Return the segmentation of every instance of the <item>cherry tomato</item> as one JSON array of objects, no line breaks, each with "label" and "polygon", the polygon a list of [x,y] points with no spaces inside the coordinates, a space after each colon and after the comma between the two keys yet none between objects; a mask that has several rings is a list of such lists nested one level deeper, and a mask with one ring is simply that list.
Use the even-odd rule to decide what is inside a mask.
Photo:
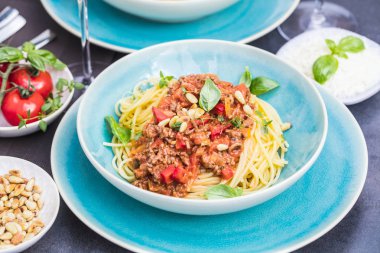
[{"label": "cherry tomato", "polygon": [[11,73],[9,77],[9,81],[21,86],[21,87],[28,88],[29,81],[30,79],[30,84],[34,86],[36,92],[42,95],[42,97],[46,99],[52,91],[53,89],[53,83],[52,79],[50,75],[47,71],[43,72],[44,71],[38,71],[37,75],[33,75],[28,68],[20,68],[16,70],[15,70]]},{"label": "cherry tomato", "polygon": [[158,123],[168,118],[170,118],[170,116],[166,115],[163,111],[155,107],[152,107],[152,111],[154,116],[155,122],[156,123]]},{"label": "cherry tomato", "polygon": [[[28,117],[28,110],[30,113],[30,118],[34,118],[34,117],[38,116],[44,103],[44,99],[39,93],[35,92],[27,98],[22,98],[18,90],[16,89],[6,94],[3,101],[1,108],[5,118],[11,125],[16,126],[20,123],[19,115],[26,120]],[[29,123],[39,120],[37,118],[26,121]]]}]

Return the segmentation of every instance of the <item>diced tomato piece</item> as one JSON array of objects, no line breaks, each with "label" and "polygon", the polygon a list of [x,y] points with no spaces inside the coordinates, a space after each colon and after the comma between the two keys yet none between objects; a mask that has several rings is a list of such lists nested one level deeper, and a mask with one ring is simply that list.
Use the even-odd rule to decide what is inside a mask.
[{"label": "diced tomato piece", "polygon": [[250,92],[245,84],[240,84],[234,88],[236,88],[236,90],[238,90],[242,93],[243,97],[245,97],[248,95],[246,94]]},{"label": "diced tomato piece", "polygon": [[152,111],[154,116],[155,122],[156,123],[158,123],[168,118],[170,118],[170,116],[166,115],[163,111],[155,107],[152,107]]},{"label": "diced tomato piece", "polygon": [[173,165],[169,165],[169,166],[162,171],[161,170],[160,176],[161,174],[161,181],[166,184],[171,184],[169,183],[173,182],[172,176],[175,169],[175,166]]},{"label": "diced tomato piece", "polygon": [[202,125],[204,125],[210,121],[210,119],[197,119],[193,121],[199,126]]},{"label": "diced tomato piece", "polygon": [[186,149],[186,144],[184,140],[183,141],[183,136],[179,133],[177,133],[176,136],[176,149],[181,150]]},{"label": "diced tomato piece", "polygon": [[183,184],[187,182],[186,171],[185,169],[178,167],[176,167],[172,175],[172,178],[176,181]]},{"label": "diced tomato piece", "polygon": [[210,137],[213,142],[216,138],[217,138],[222,134],[224,130],[228,129],[230,126],[230,124],[225,124],[227,125],[220,125],[212,126],[211,129],[211,133]]},{"label": "diced tomato piece", "polygon": [[225,168],[221,170],[221,174],[223,179],[226,180],[228,180],[233,177],[234,173],[234,171],[230,168]]},{"label": "diced tomato piece", "polygon": [[225,114],[225,105],[223,103],[219,103],[213,108],[212,112],[217,115],[224,116]]},{"label": "diced tomato piece", "polygon": [[197,178],[198,172],[198,164],[199,160],[196,154],[197,153],[194,153],[190,155],[190,160],[189,171],[190,171],[193,178],[194,180],[196,176]]}]

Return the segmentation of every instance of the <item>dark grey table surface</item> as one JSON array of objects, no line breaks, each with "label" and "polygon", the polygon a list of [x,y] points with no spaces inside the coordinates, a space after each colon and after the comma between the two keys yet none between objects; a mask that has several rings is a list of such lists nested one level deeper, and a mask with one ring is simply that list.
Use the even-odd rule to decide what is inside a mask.
[{"label": "dark grey table surface", "polygon": [[[299,250],[298,252],[380,252],[380,116],[380,93],[357,105],[349,107],[362,128],[367,142],[369,154],[369,167],[367,180],[363,191],[359,199],[353,208],[343,220],[334,228],[321,238]],[[62,200],[57,219],[50,231],[46,234],[44,238],[26,252],[125,252],[127,251],[101,237],[83,224],[68,208]],[[15,46],[49,28],[57,32],[58,38],[45,48],[53,51],[60,59],[67,63],[77,62],[81,60],[80,45],[80,40],[62,28],[50,18],[43,8],[40,2],[36,0],[0,0],[0,10],[8,5],[16,7],[27,20],[27,25],[14,36],[7,41],[8,44]],[[46,133],[36,133],[22,138],[0,138],[0,155],[8,155],[26,159],[39,165],[51,175],[50,158],[50,150],[55,130],[61,120],[58,120],[51,125]],[[380,43],[380,0],[331,0],[351,10],[357,18],[360,26],[360,33]],[[262,38],[249,44],[275,53],[285,42],[275,30]],[[124,55],[98,47],[93,45],[91,49],[93,60],[110,64]]]}]

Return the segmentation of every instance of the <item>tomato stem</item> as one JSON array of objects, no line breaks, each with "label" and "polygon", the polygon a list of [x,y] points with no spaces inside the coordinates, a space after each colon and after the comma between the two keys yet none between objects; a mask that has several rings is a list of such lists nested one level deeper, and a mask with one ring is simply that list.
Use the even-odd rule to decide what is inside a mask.
[{"label": "tomato stem", "polygon": [[3,73],[2,74],[2,81],[0,91],[0,105],[1,107],[2,103],[5,93],[3,92],[5,91],[7,82],[9,75],[11,72],[14,66],[14,64],[10,63],[12,64],[9,64],[5,72]]}]

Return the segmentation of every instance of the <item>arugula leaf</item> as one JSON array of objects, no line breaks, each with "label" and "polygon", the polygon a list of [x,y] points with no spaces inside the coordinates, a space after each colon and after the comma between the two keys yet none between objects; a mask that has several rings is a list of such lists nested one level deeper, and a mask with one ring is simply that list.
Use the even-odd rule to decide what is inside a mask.
[{"label": "arugula leaf", "polygon": [[160,72],[160,76],[159,87],[162,88],[168,86],[168,83],[175,77],[171,76],[164,76],[163,72],[161,70]]},{"label": "arugula leaf", "polygon": [[334,56],[330,55],[326,55],[319,57],[314,63],[312,68],[313,72],[314,78],[318,83],[323,84],[335,74],[338,68],[339,63],[337,59]]},{"label": "arugula leaf", "polygon": [[131,130],[123,127],[119,125],[113,117],[114,116],[107,116],[106,115],[105,120],[107,124],[107,127],[110,132],[123,144],[127,144],[130,140],[131,136]]},{"label": "arugula leaf", "polygon": [[348,36],[343,38],[342,38],[339,43],[338,46],[339,49],[345,52],[357,53],[364,50],[365,48],[364,42],[359,38],[357,37],[352,36]]},{"label": "arugula leaf", "polygon": [[10,47],[1,47],[0,50],[0,63],[5,62],[17,62],[25,58],[23,54],[22,51],[16,48]]},{"label": "arugula leaf", "polygon": [[243,190],[240,188],[233,188],[227,185],[223,184],[219,184],[212,187],[208,188],[206,192],[205,193],[205,197],[208,199],[216,199],[231,198],[240,196],[243,194]]},{"label": "arugula leaf", "polygon": [[242,75],[239,81],[239,84],[242,84],[243,83],[249,88],[251,84],[252,80],[252,76],[249,70],[249,68],[247,65],[245,68],[245,71]]},{"label": "arugula leaf", "polygon": [[201,90],[200,92],[199,105],[202,109],[208,112],[212,110],[216,105],[219,101],[221,97],[221,92],[217,86],[215,84],[210,78],[207,78],[204,85]]},{"label": "arugula leaf", "polygon": [[231,123],[237,128],[241,128],[242,124],[242,122],[241,118],[237,117],[235,117],[235,118],[231,120]]},{"label": "arugula leaf", "polygon": [[278,87],[280,87],[279,86],[278,82],[275,81],[266,77],[257,77],[252,80],[252,82],[250,88],[251,93],[255,95],[261,95],[270,91]]}]

